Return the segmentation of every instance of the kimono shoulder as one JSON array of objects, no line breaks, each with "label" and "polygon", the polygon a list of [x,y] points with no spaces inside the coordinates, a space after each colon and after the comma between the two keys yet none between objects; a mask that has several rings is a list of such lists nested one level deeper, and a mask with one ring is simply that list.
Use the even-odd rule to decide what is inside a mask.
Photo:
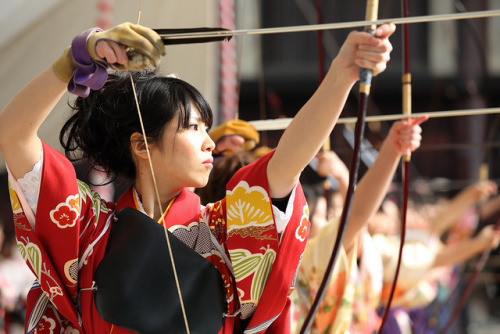
[{"label": "kimono shoulder", "polygon": [[307,205],[300,184],[296,188],[290,209],[290,219],[286,228],[280,235],[278,234],[269,189],[267,174],[267,166],[274,153],[274,151],[251,164],[242,168],[231,178],[226,187],[226,198],[214,205],[214,212],[220,212],[216,220],[212,214],[210,222],[219,221],[219,225],[214,227],[219,236],[225,235],[225,248],[229,257],[232,272],[238,293],[236,299],[241,319],[250,319],[247,329],[248,333],[260,333],[270,329],[280,332],[289,332],[289,295],[293,291],[297,269],[306,243],[309,225]]}]

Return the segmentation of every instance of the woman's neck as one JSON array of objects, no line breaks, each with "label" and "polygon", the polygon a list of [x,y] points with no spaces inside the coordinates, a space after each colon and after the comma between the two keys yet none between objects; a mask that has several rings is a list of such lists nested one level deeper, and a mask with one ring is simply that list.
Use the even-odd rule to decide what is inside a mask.
[{"label": "woman's neck", "polygon": [[137,160],[138,167],[136,171],[135,188],[138,194],[144,210],[147,215],[156,220],[159,219],[170,202],[174,198],[179,194],[182,189],[178,184],[169,182],[169,178],[156,178],[156,187],[155,185],[149,164],[146,160]]},{"label": "woman's neck", "polygon": [[136,184],[135,188],[139,203],[141,203],[144,210],[147,215],[156,221],[160,219],[160,218],[171,202],[181,191],[171,192],[163,195],[160,190],[159,194],[161,204],[158,204],[158,197],[155,191],[146,190],[142,187]]}]

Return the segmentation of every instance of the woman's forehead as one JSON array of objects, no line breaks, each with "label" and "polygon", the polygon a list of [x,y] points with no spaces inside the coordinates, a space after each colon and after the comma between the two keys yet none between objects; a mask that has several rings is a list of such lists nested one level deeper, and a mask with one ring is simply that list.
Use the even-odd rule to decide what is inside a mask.
[{"label": "woman's forehead", "polygon": [[191,104],[191,109],[190,114],[189,116],[191,120],[201,121],[202,120],[201,113],[198,108],[197,106],[192,103]]}]

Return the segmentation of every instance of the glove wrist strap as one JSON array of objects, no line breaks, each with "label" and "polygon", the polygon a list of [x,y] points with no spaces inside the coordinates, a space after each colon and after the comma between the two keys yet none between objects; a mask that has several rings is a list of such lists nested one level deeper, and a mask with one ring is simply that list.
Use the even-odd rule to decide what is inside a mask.
[{"label": "glove wrist strap", "polygon": [[71,45],[72,56],[77,66],[68,84],[68,91],[78,96],[85,97],[89,95],[90,89],[97,90],[103,87],[107,79],[108,74],[107,71],[109,64],[103,60],[102,61],[98,61],[91,58],[87,46],[87,41],[95,32],[102,32],[102,29],[98,28],[93,28],[83,32],[74,38]]}]

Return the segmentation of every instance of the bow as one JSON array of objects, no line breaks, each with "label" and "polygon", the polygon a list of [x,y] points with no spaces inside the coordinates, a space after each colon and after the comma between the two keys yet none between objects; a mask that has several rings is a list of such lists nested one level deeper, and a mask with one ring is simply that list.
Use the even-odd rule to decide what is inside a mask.
[{"label": "bow", "polygon": [[[403,156],[402,177],[403,193],[401,213],[401,224],[400,243],[396,268],[393,280],[378,332],[381,333],[384,327],[392,302],[400,270],[403,250],[405,241],[406,227],[407,210],[409,195],[409,166],[411,158],[411,152],[408,150]],[[404,72],[402,78],[402,97],[403,95],[402,111],[404,115],[411,115],[411,80],[410,65],[409,42],[409,28],[408,24],[403,24],[403,48]],[[404,18],[407,18],[409,13],[408,8],[408,0],[402,0],[402,14]]]},{"label": "bow", "polygon": [[[489,257],[491,252],[491,248],[486,248],[481,254],[475,265],[470,277],[465,287],[462,292],[457,304],[443,328],[439,333],[447,333],[459,315],[466,303],[468,298],[470,295],[479,274],[483,269]],[[486,181],[488,178],[488,172],[486,163],[480,168],[479,179],[482,181]],[[498,230],[500,229],[500,219],[495,225],[495,229]],[[460,285],[457,284],[457,286],[450,296],[450,298],[456,292],[457,292]]]},{"label": "bow", "polygon": [[[463,291],[459,300],[456,306],[446,324],[443,328],[439,333],[443,334],[448,332],[462,310],[471,292],[475,282],[479,274],[484,267],[489,257],[491,250],[487,248],[481,255],[479,259],[476,263],[473,271],[466,286]],[[498,223],[496,227],[498,229]]]},{"label": "bow", "polygon": [[[491,253],[491,248],[486,248],[481,254],[474,267],[470,277],[462,292],[457,304],[443,328],[439,333],[446,333],[449,331],[465,305],[470,295],[479,274],[483,269]],[[484,181],[488,180],[488,166],[486,162],[484,162],[482,166],[480,166],[479,173],[479,180]],[[466,10],[465,6],[460,1],[456,1],[455,4],[457,11],[462,12]],[[488,136],[490,142],[495,132],[495,124],[494,122]],[[500,227],[500,220],[494,225],[497,231]],[[487,160],[485,149],[483,152],[483,161]],[[473,26],[466,25],[470,28],[474,32]],[[457,289],[452,292],[457,292],[460,285],[457,285]],[[485,62],[484,57],[482,62]],[[469,23],[467,20],[465,23]]]},{"label": "bow", "polygon": [[[360,158],[360,146],[363,136],[365,121],[367,102],[370,92],[372,73],[369,69],[360,68],[359,75],[360,79],[359,94],[358,119],[355,130],[356,138],[349,174],[349,182],[341,218],[337,235],[333,250],[324,276],[310,310],[304,322],[300,332],[302,334],[307,332],[312,324],[314,317],[318,310],[320,304],[325,295],[327,286],[331,278],[339,250],[343,240],[350,212],[354,190],[356,184]],[[378,0],[367,0],[366,21],[375,21],[378,13]],[[364,31],[374,34],[377,25],[366,26]]]}]

